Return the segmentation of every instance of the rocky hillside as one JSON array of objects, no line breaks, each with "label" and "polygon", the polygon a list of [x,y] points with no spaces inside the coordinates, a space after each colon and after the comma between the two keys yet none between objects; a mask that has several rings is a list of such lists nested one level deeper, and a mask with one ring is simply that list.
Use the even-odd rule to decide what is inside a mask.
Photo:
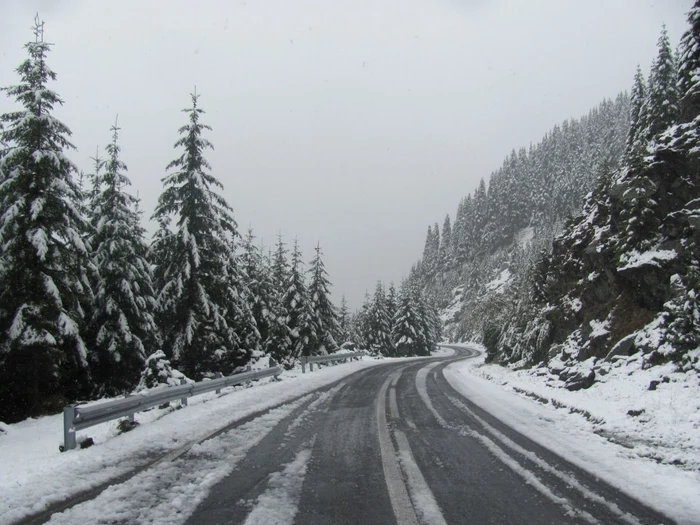
[{"label": "rocky hillside", "polygon": [[[565,221],[562,233],[549,243],[544,232],[557,232],[557,216],[537,224],[536,215],[527,223],[512,221],[507,211],[492,217],[482,231],[491,232],[511,228],[510,242],[491,243],[485,235],[467,260],[453,269],[431,275],[425,268],[429,249],[413,273],[444,307],[443,318],[453,339],[481,339],[487,347],[490,360],[522,366],[546,366],[572,389],[587,387],[615,361],[636,353],[647,366],[674,360],[681,370],[700,372],[700,312],[697,295],[700,291],[700,232],[700,137],[700,1],[689,14],[689,28],[684,35],[676,58],[664,30],[658,42],[659,51],[647,80],[637,73],[630,99],[624,152],[618,164],[614,151],[599,150],[585,172],[576,174],[583,188],[592,179],[592,191],[582,198],[583,211]],[[539,164],[552,181],[567,176],[552,169],[551,165]],[[580,158],[572,148],[566,153]],[[499,181],[492,176],[491,186]]]}]

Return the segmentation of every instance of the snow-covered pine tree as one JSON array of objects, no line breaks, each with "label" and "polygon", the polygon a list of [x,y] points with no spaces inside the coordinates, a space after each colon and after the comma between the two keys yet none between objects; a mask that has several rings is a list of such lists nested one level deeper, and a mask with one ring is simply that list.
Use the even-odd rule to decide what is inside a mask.
[{"label": "snow-covered pine tree", "polygon": [[252,227],[249,227],[247,234],[243,241],[241,259],[242,269],[246,277],[246,282],[250,295],[250,302],[249,306],[254,317],[257,329],[263,342],[268,339],[273,308],[271,304],[275,290],[262,254],[262,248],[256,245]]},{"label": "snow-covered pine tree", "polygon": [[106,163],[105,159],[101,158],[99,152],[99,148],[97,146],[95,156],[90,158],[93,162],[93,172],[88,173],[87,177],[90,183],[91,187],[86,196],[88,201],[93,201],[96,197],[99,190],[101,175]]},{"label": "snow-covered pine tree", "polygon": [[83,319],[81,300],[90,290],[85,266],[90,257],[83,241],[87,221],[80,213],[80,191],[73,177],[76,168],[64,152],[74,148],[69,141],[71,133],[68,127],[52,115],[53,107],[64,102],[47,85],[57,77],[45,61],[51,45],[44,41],[44,26],[37,16],[33,29],[35,38],[24,46],[29,56],[16,70],[21,79],[20,84],[2,89],[23,108],[0,116],[4,128],[0,140],[5,146],[0,167],[3,177],[0,193],[0,328],[0,419],[10,423],[30,416],[58,410],[65,403],[87,393],[90,384],[86,350],[81,334]]},{"label": "snow-covered pine tree", "polygon": [[442,271],[445,271],[449,269],[451,265],[451,249],[452,245],[451,232],[451,223],[450,216],[448,213],[443,221],[442,234],[440,244],[439,266]]},{"label": "snow-covered pine tree", "polygon": [[688,21],[689,27],[682,37],[679,50],[678,84],[680,100],[680,111],[683,122],[691,122],[700,112],[700,1],[696,0],[695,4],[688,13]]},{"label": "snow-covered pine tree", "polygon": [[416,283],[411,283],[410,287],[411,297],[418,324],[420,328],[416,335],[417,351],[417,355],[430,355],[436,343],[436,329],[434,326],[434,320],[431,316],[425,300]]},{"label": "snow-covered pine tree", "polygon": [[467,200],[468,198],[471,204],[471,194],[467,197],[460,199],[451,233],[451,246],[450,250],[451,254],[451,266],[458,267],[463,257],[460,255],[460,251],[464,245],[464,239],[466,235],[466,229],[472,226],[467,224],[465,215],[466,211]]},{"label": "snow-covered pine tree", "polygon": [[388,290],[386,294],[386,308],[387,314],[390,324],[393,323],[393,319],[396,312],[397,306],[397,295],[395,286],[392,280],[389,286]]},{"label": "snow-covered pine tree", "polygon": [[426,238],[424,246],[422,262],[422,271],[424,278],[429,279],[432,275],[433,269],[432,264],[433,260],[433,256],[431,252],[433,247],[433,237],[432,226],[429,225],[427,231]]},{"label": "snow-covered pine tree", "polygon": [[392,343],[395,349],[395,355],[401,357],[418,355],[421,351],[422,328],[422,324],[416,311],[410,284],[405,280],[400,288],[396,312],[393,319],[391,335]]},{"label": "snow-covered pine tree", "polygon": [[276,287],[282,292],[288,280],[289,272],[289,264],[287,260],[287,249],[282,237],[282,233],[280,231],[271,264],[272,279]]},{"label": "snow-covered pine tree", "polygon": [[334,338],[338,344],[342,346],[345,343],[350,340],[351,327],[352,317],[344,294],[341,298],[340,307],[338,311],[338,318],[337,331]]},{"label": "snow-covered pine tree", "polygon": [[96,193],[91,203],[93,234],[91,241],[99,277],[93,286],[95,297],[92,318],[89,324],[88,336],[93,377],[100,394],[113,395],[130,391],[137,385],[147,356],[160,348],[161,340],[155,320],[157,305],[153,289],[151,268],[147,258],[148,249],[137,209],[137,198],[126,192],[125,188],[131,184],[126,174],[127,167],[121,159],[118,141],[119,128],[116,122],[112,129],[112,142],[106,147],[107,159],[104,172],[93,181]]},{"label": "snow-covered pine tree", "polygon": [[676,122],[679,115],[679,100],[677,82],[677,75],[674,57],[666,29],[664,25],[657,44],[658,48],[658,54],[652,66],[647,96],[647,128],[646,137],[649,141]]},{"label": "snow-covered pine tree", "polygon": [[148,356],[145,362],[138,385],[135,389],[137,391],[154,388],[168,386],[176,386],[180,384],[182,379],[187,380],[186,376],[172,367],[163,350],[159,350]]},{"label": "snow-covered pine tree", "polygon": [[431,242],[431,255],[432,259],[431,264],[433,272],[433,276],[437,274],[441,270],[440,245],[440,230],[437,222],[435,222],[433,226],[433,234]]},{"label": "snow-covered pine tree", "polygon": [[335,308],[330,299],[330,283],[321,255],[320,242],[315,249],[315,254],[308,271],[310,278],[308,293],[310,304],[311,313],[317,328],[317,348],[312,349],[312,353],[323,353],[321,349],[325,349],[326,353],[335,352],[338,348],[338,342],[334,339],[338,331],[338,315]]},{"label": "snow-covered pine tree", "polygon": [[363,304],[359,311],[353,316],[351,335],[353,341],[360,349],[367,350],[369,349],[368,333],[368,326],[369,312],[372,302],[368,291],[366,289]]},{"label": "snow-covered pine tree", "polygon": [[[165,170],[173,170],[163,179],[164,191],[160,196],[153,217],[161,225],[152,242],[153,263],[157,266],[155,274],[160,311],[158,319],[163,335],[164,351],[184,373],[196,380],[218,371],[228,374],[237,366],[245,364],[249,359],[251,349],[242,347],[241,339],[234,329],[235,318],[245,297],[238,293],[237,275],[232,275],[231,257],[235,252],[236,224],[230,207],[216,191],[224,186],[209,172],[211,168],[204,156],[204,151],[213,147],[201,134],[210,127],[201,123],[200,118],[204,112],[198,105],[199,94],[191,94],[192,107],[183,110],[188,116],[189,123],[179,129],[181,137],[175,144],[175,148],[183,148],[183,153],[169,164]],[[175,221],[174,228],[169,227],[171,220]]]},{"label": "snow-covered pine tree", "polygon": [[295,240],[291,263],[283,297],[282,303],[287,313],[287,324],[290,330],[292,345],[292,358],[311,355],[318,347],[318,328],[312,315],[309,299],[304,279],[302,257],[297,238]]},{"label": "snow-covered pine tree", "polygon": [[391,331],[392,327],[391,320],[388,316],[385,294],[383,284],[378,280],[375,290],[373,300],[367,313],[367,340],[369,344],[368,350],[377,355],[390,356],[394,355],[394,349],[391,337]]},{"label": "snow-covered pine tree", "polygon": [[271,356],[276,362],[288,367],[293,366],[291,332],[287,318],[287,311],[283,303],[286,282],[289,270],[284,241],[280,232],[274,254],[270,254],[266,263],[266,271],[271,283],[271,304],[273,308],[268,336],[263,343],[265,353]]},{"label": "snow-covered pine tree", "polygon": [[246,364],[256,355],[262,351],[261,337],[251,308],[252,298],[250,291],[247,286],[247,278],[241,267],[240,258],[236,250],[236,236],[227,258],[228,270],[228,308],[226,315],[230,327],[232,327],[240,342],[240,346],[237,352],[228,352],[221,356],[222,370],[232,372]]},{"label": "snow-covered pine tree", "polygon": [[643,74],[638,64],[631,93],[630,104],[630,124],[627,137],[625,153],[627,162],[630,163],[640,159],[643,155],[646,142],[645,136],[647,127],[646,106],[645,102],[647,97],[645,83]]}]

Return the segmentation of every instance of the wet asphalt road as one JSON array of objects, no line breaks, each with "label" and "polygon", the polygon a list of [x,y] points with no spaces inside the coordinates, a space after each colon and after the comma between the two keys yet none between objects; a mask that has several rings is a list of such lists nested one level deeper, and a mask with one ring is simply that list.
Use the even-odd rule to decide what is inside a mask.
[{"label": "wet asphalt road", "polygon": [[[359,371],[322,388],[225,426],[198,446],[170,458],[166,456],[125,475],[63,501],[19,522],[23,525],[44,523],[71,524],[138,525],[142,523],[203,525],[230,524],[261,525],[317,525],[576,524],[614,524],[643,525],[672,524],[670,520],[520,434],[455,391],[441,373],[451,363],[477,355],[474,351],[455,348],[455,356],[387,362]],[[185,512],[179,513],[183,497],[193,498]],[[200,502],[204,486],[211,488]]]},{"label": "wet asphalt road", "polygon": [[471,357],[472,351],[456,349],[456,356],[384,364],[358,372],[325,389],[323,398],[305,405],[281,421],[237,466],[233,473],[215,486],[186,523],[194,525],[274,523],[293,523],[297,525],[370,524],[575,524],[593,523],[656,524],[673,522],[523,436],[461,396],[443,377],[442,368],[457,360]]}]

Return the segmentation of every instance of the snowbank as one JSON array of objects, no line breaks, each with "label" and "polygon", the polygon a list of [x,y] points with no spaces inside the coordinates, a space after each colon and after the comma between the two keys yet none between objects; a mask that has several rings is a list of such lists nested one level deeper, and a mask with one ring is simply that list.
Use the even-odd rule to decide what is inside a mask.
[{"label": "snowbank", "polygon": [[[471,400],[518,431],[681,523],[700,524],[700,398],[695,374],[676,373],[671,365],[642,371],[641,364],[632,360],[613,367],[590,388],[574,392],[561,388],[563,383],[543,369],[514,371],[497,365],[485,365],[483,356],[447,366],[444,373],[451,385]],[[654,384],[655,390],[648,390],[652,381],[659,382]]]},{"label": "snowbank", "polygon": [[62,443],[63,429],[62,415],[54,415],[3,426],[5,431],[0,436],[0,523],[8,523],[45,509],[47,505],[60,501],[155,460],[164,455],[200,440],[214,431],[254,413],[287,401],[340,379],[354,372],[381,363],[381,361],[366,357],[361,360],[337,366],[328,366],[304,375],[299,369],[284,372],[279,382],[265,379],[249,388],[237,387],[224,389],[220,396],[213,393],[189,398],[189,407],[180,410],[168,409],[156,409],[136,414],[136,420],[142,424],[126,434],[117,435],[117,420],[102,424],[78,433],[78,440],[84,436],[91,436],[97,444],[91,448],[60,453],[58,447]]}]

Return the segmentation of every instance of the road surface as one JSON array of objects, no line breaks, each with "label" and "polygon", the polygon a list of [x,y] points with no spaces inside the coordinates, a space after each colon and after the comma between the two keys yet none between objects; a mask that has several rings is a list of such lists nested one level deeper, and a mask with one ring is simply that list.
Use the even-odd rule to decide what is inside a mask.
[{"label": "road surface", "polygon": [[[223,443],[184,454],[170,468],[138,480],[150,495],[164,487],[159,495],[138,497],[124,488],[121,498],[130,499],[131,513],[110,513],[109,495],[75,504],[64,514],[54,514],[49,523],[80,523],[101,515],[98,523],[183,523],[194,525],[236,524],[361,525],[524,524],[668,524],[673,522],[520,434],[470,402],[449,385],[441,371],[452,362],[476,355],[473,351],[455,348],[455,356],[388,363],[365,369],[266,414],[235,424],[211,439]],[[178,509],[189,493],[195,500],[197,492],[187,489],[209,483],[209,494],[197,501],[195,512],[180,515]],[[138,506],[163,506],[161,511],[140,512]],[[105,490],[115,492],[111,499],[119,502],[120,486]],[[226,476],[215,475],[230,463]]]}]

